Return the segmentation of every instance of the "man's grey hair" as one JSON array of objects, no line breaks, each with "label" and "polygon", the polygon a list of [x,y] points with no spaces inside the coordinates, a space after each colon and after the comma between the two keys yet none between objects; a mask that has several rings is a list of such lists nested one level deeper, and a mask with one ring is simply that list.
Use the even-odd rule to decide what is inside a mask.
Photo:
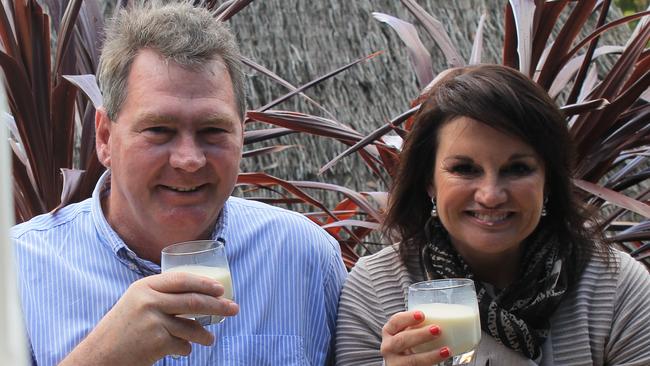
[{"label": "man's grey hair", "polygon": [[195,7],[189,2],[179,0],[174,2],[148,1],[135,1],[126,9],[121,9],[106,27],[105,41],[98,68],[98,80],[103,94],[104,106],[110,119],[114,122],[127,96],[127,81],[133,61],[140,50],[149,49],[156,51],[166,59],[193,70],[200,70],[211,61],[221,58],[225,64],[230,76],[239,114],[242,121],[246,108],[244,78],[238,45],[233,34],[224,23],[216,20],[211,12],[203,7]]}]

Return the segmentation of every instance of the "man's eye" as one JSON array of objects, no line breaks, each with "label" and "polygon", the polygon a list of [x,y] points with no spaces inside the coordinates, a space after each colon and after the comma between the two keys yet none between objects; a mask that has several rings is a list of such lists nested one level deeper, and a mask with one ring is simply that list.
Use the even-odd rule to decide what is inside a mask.
[{"label": "man's eye", "polygon": [[170,133],[173,131],[172,130],[166,127],[162,126],[153,126],[155,127],[150,127],[145,129],[144,132],[152,134],[165,134]]}]

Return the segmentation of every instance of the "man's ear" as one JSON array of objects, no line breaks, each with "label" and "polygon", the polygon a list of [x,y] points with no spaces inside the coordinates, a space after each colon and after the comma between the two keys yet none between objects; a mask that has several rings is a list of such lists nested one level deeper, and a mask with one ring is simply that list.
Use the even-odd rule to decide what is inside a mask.
[{"label": "man's ear", "polygon": [[102,165],[103,165],[107,168],[111,168],[111,151],[110,147],[111,121],[104,107],[100,107],[96,109],[95,124],[95,132],[96,148],[98,159]]}]

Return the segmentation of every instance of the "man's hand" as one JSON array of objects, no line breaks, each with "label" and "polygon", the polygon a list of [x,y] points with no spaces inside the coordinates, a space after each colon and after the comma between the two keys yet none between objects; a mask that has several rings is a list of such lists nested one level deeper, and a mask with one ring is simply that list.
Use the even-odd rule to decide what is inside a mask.
[{"label": "man's hand", "polygon": [[168,354],[187,355],[191,352],[190,341],[208,346],[214,343],[214,336],[194,320],[183,318],[176,316],[182,314],[199,314],[229,316],[237,315],[239,306],[230,300],[220,297],[224,292],[224,288],[216,281],[209,278],[181,272],[170,272],[144,278],[133,283],[115,305],[102,319],[93,330],[66,358],[60,365],[151,365]]}]

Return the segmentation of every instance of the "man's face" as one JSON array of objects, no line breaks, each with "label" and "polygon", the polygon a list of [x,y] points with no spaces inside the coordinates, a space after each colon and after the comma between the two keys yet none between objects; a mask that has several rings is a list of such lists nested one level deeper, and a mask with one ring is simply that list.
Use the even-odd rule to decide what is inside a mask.
[{"label": "man's face", "polygon": [[243,131],[228,71],[221,60],[214,60],[198,71],[186,69],[171,61],[165,62],[159,54],[151,50],[143,50],[135,58],[128,78],[127,97],[115,121],[110,121],[102,108],[97,115],[97,148],[100,161],[112,171],[110,196],[103,204],[104,210],[110,224],[136,254],[159,263],[160,249],[172,243],[210,237],[217,218],[236,181],[243,143]]}]

